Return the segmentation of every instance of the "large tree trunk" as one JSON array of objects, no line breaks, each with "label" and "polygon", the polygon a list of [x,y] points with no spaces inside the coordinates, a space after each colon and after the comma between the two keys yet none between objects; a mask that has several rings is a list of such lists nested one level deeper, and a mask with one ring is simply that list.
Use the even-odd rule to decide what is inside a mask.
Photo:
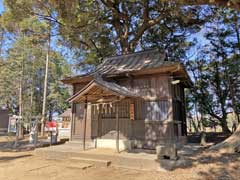
[{"label": "large tree trunk", "polygon": [[222,142],[211,147],[210,150],[219,151],[225,153],[227,152],[228,153],[240,152],[240,125],[238,125],[238,127],[236,131],[228,138]]},{"label": "large tree trunk", "polygon": [[226,133],[231,133],[231,132],[228,127],[227,124],[226,118],[222,118],[220,121],[222,128],[223,132]]}]

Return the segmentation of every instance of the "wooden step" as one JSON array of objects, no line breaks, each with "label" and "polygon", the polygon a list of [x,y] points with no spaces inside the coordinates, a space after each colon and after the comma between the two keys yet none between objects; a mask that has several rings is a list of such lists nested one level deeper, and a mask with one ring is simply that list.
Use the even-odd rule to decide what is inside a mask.
[{"label": "wooden step", "polygon": [[112,161],[107,160],[97,159],[88,158],[80,157],[71,157],[70,160],[74,161],[78,161],[82,163],[92,164],[93,165],[97,167],[106,167],[110,166],[111,162]]}]

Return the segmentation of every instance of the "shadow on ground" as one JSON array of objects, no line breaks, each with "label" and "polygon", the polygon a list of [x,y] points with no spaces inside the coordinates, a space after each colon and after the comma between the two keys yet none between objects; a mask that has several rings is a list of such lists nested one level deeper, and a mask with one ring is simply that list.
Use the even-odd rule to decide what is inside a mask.
[{"label": "shadow on ground", "polygon": [[35,148],[33,148],[29,146],[29,142],[26,140],[20,140],[17,147],[14,146],[14,143],[16,142],[12,141],[8,141],[0,142],[0,152],[20,152],[33,150]]},{"label": "shadow on ground", "polygon": [[186,155],[182,155],[177,161],[165,160],[159,160],[158,162],[160,167],[170,171],[173,171],[177,169],[195,169],[197,170],[197,174],[202,178],[200,179],[222,179],[226,180],[231,179],[240,179],[240,153],[221,153],[212,151],[208,151],[208,148],[202,148],[197,151],[190,155],[190,154]]},{"label": "shadow on ground", "polygon": [[3,162],[5,162],[17,159],[22,158],[29,157],[33,155],[21,155],[19,156],[10,156],[0,157],[0,163]]},{"label": "shadow on ground", "polygon": [[[18,140],[18,144],[17,147],[14,146],[15,142],[15,136],[2,136],[0,140],[0,152],[25,152],[34,150],[36,148],[42,147],[46,147],[50,145],[49,141],[45,138],[47,137],[38,137],[38,142],[35,147],[34,144],[30,144],[29,141],[29,136],[27,135],[25,135],[24,138]],[[62,144],[62,142],[61,142],[57,144]]]},{"label": "shadow on ground", "polygon": [[211,155],[202,155],[202,157],[197,158],[197,163],[202,164],[209,165],[207,166],[211,167],[206,170],[202,170],[197,173],[202,177],[206,179],[214,179],[214,178],[227,180],[230,179],[240,179],[240,154],[238,153],[222,153],[222,154],[215,152],[215,154],[212,153]]}]

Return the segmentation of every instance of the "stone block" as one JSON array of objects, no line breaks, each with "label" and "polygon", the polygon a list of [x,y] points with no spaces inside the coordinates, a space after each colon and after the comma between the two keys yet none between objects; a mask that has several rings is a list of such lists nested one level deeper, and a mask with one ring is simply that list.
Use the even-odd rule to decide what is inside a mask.
[{"label": "stone block", "polygon": [[158,160],[159,159],[166,159],[177,160],[178,158],[177,153],[177,149],[176,144],[170,144],[166,145],[158,145],[156,148],[156,152]]}]

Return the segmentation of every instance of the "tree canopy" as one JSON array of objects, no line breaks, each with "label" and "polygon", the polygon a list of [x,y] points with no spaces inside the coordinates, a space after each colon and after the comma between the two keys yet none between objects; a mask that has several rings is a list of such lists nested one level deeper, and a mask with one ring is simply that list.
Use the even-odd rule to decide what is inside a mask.
[{"label": "tree canopy", "polygon": [[[0,64],[2,78],[2,88],[0,94],[4,102],[18,109],[20,94],[24,94],[22,99],[28,103],[40,102],[43,96],[43,90],[44,68],[48,37],[50,32],[51,40],[50,59],[47,106],[50,114],[54,111],[62,111],[67,105],[63,103],[69,92],[59,83],[60,78],[73,72],[71,65],[76,62],[75,66],[84,71],[90,71],[107,56],[122,54],[153,48],[164,49],[169,61],[176,60],[183,62],[187,66],[195,85],[189,93],[189,113],[196,111],[203,116],[210,116],[209,122],[219,123],[225,132],[229,132],[227,125],[227,114],[231,111],[235,112],[237,121],[239,121],[239,64],[240,43],[239,30],[239,11],[238,13],[239,1],[224,1],[220,0],[212,1],[203,0],[197,1],[187,1],[131,0],[124,1],[116,0],[99,0],[95,1],[87,0],[74,0],[70,1],[64,0],[59,1],[55,0],[42,1],[32,0],[4,0],[5,10],[0,18],[2,26],[0,32],[1,47],[7,47],[7,51],[2,52]],[[42,107],[41,103],[37,103],[32,112],[39,112]],[[64,56],[67,50],[71,58]],[[2,45],[7,42],[11,42],[9,46]],[[20,88],[23,92],[19,94]],[[14,88],[17,83],[18,88]],[[196,105],[197,109],[193,110]],[[189,54],[193,54],[191,58]]]}]

